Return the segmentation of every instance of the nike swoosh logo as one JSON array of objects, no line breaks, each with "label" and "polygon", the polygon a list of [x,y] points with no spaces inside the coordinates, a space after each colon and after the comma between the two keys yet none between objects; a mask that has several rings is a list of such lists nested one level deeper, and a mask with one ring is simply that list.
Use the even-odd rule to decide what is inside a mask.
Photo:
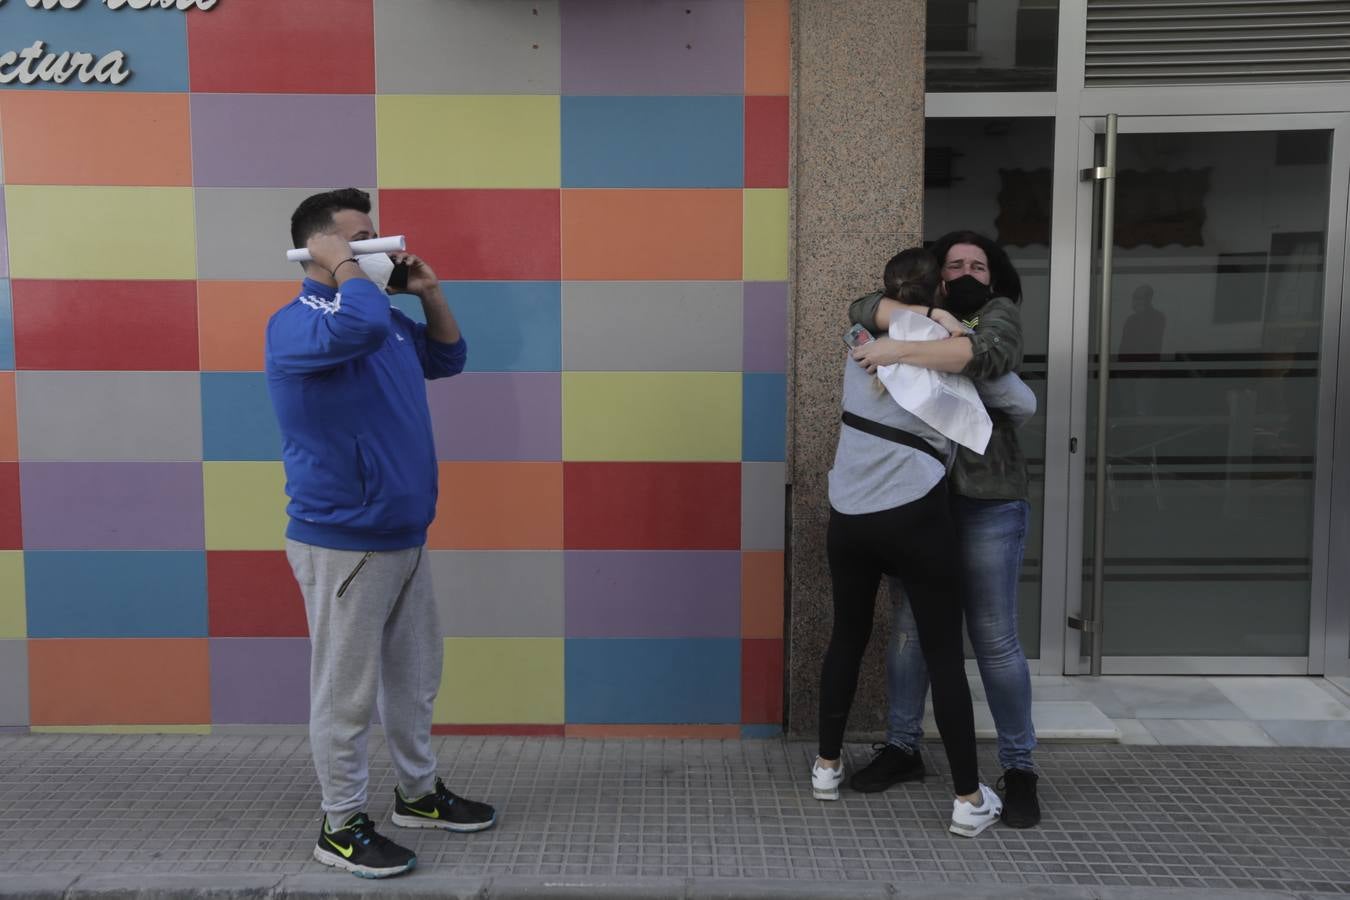
[{"label": "nike swoosh logo", "polygon": [[355,850],[353,846],[344,846],[335,842],[329,837],[325,835],[325,840],[346,858],[350,858]]},{"label": "nike swoosh logo", "polygon": [[434,809],[429,812],[424,812],[410,806],[409,805],[408,810],[417,815],[430,819],[439,819],[439,809]]}]

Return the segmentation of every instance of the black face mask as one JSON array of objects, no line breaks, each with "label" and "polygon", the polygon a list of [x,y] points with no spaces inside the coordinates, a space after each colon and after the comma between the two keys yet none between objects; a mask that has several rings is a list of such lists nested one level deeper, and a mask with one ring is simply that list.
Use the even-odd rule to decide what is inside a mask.
[{"label": "black face mask", "polygon": [[965,275],[945,283],[946,293],[945,308],[962,320],[970,319],[988,302],[992,295],[990,287],[970,275]]}]

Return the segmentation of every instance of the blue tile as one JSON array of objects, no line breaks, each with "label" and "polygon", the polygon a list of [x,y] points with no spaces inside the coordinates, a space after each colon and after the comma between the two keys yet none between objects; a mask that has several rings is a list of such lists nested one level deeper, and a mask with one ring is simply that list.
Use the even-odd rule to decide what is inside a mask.
[{"label": "blue tile", "polygon": [[207,636],[206,556],[202,551],[26,551],[25,567],[28,633],[30,638],[200,637]]},{"label": "blue tile", "polygon": [[559,372],[562,359],[561,286],[559,282],[504,282],[442,282],[443,291],[468,343],[467,372]]},{"label": "blue tile", "polygon": [[739,97],[570,97],[561,98],[563,187],[594,188],[741,188],[744,180],[744,135],[743,100]]},{"label": "blue tile", "polygon": [[743,423],[742,452],[744,461],[773,462],[785,460],[786,425],[786,376],[781,374],[747,373],[743,377]]},{"label": "blue tile", "polygon": [[[20,89],[75,90],[99,90],[153,92],[187,91],[188,87],[188,56],[186,15],[176,10],[149,9],[142,11],[128,9],[110,10],[99,0],[89,0],[76,9],[31,9],[24,3],[14,0],[0,8],[4,39],[0,52],[20,51],[38,41],[44,42],[46,53],[81,52],[93,54],[96,62],[105,54],[120,50],[126,57],[121,67],[132,74],[119,85],[93,81],[81,83],[77,75],[63,84],[35,81]],[[8,86],[21,87],[17,79]]]},{"label": "blue tile", "polygon": [[719,639],[567,639],[565,660],[566,722],[581,724],[717,724],[740,723],[740,640]]},{"label": "blue tile", "polygon": [[783,733],[783,728],[779,725],[758,724],[760,725],[743,725],[741,728],[741,735],[742,739],[768,739],[781,737]]},{"label": "blue tile", "polygon": [[264,373],[206,373],[201,375],[203,434],[203,456],[204,460],[268,461],[281,459],[281,437],[267,390]]},{"label": "blue tile", "polygon": [[13,370],[15,366],[12,307],[10,282],[4,279],[0,279],[0,370]]}]

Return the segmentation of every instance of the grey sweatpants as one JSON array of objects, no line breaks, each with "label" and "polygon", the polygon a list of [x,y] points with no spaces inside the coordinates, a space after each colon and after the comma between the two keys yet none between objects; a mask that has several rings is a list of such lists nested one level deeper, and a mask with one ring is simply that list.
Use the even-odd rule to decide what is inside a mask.
[{"label": "grey sweatpants", "polygon": [[368,765],[367,738],[372,711],[376,702],[400,788],[412,799],[433,791],[438,762],[429,742],[433,708],[441,677],[443,646],[428,562],[422,548],[367,553],[323,548],[287,539],[286,554],[303,593],[312,645],[310,688],[310,743],[322,795],[322,806],[334,828],[367,805]]}]

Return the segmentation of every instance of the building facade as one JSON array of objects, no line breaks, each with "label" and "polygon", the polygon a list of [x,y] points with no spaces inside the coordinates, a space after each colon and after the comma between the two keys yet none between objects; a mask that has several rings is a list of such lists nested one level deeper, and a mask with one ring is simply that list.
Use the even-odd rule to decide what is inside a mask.
[{"label": "building facade", "polygon": [[[1022,437],[1033,471],[1032,523],[1021,587],[1022,638],[1036,674],[1350,674],[1350,359],[1343,367],[1350,162],[1350,9],[1332,0],[1265,3],[1121,0],[220,0],[185,10],[8,2],[0,21],[0,728],[184,730],[297,727],[306,720],[307,643],[302,610],[280,549],[284,505],[278,441],[261,378],[261,323],[293,293],[296,271],[282,260],[288,211],[307,193],[346,183],[371,188],[383,233],[405,233],[436,268],[470,342],[469,372],[429,388],[443,475],[440,515],[430,540],[447,644],[440,732],[751,736],[810,730],[830,607],[822,544],[847,300],[873,288],[891,253],[959,227],[984,231],[1008,249],[1022,276],[1027,378],[1041,405]],[[881,722],[880,647],[869,660],[853,724],[864,731]]]}]

